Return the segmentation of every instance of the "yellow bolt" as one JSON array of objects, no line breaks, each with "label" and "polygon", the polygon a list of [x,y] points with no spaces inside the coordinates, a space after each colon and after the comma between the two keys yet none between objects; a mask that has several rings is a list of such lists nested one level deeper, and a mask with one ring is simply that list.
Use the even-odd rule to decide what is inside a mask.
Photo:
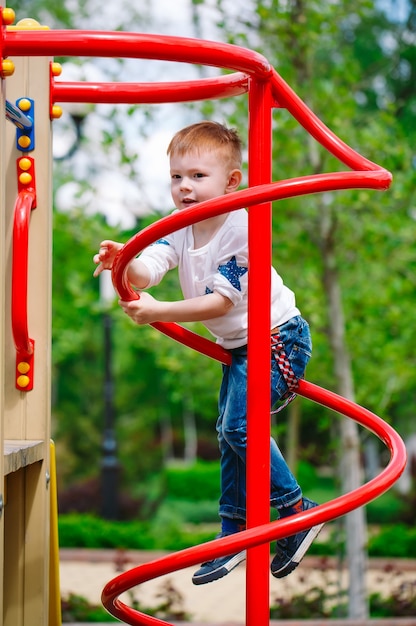
[{"label": "yellow bolt", "polygon": [[28,362],[23,361],[19,363],[18,362],[17,369],[20,374],[28,374],[26,373],[30,370],[30,366]]},{"label": "yellow bolt", "polygon": [[20,173],[19,179],[20,183],[24,185],[28,185],[31,181],[32,183],[32,176],[28,173],[22,173],[21,175]]},{"label": "yellow bolt", "polygon": [[17,384],[18,386],[23,388],[28,386],[30,382],[30,378],[28,376],[24,375],[20,375],[17,379]]},{"label": "yellow bolt", "polygon": [[1,74],[3,78],[5,78],[13,75],[15,69],[15,65],[12,61],[8,59],[3,59],[5,60],[2,60],[1,70]]},{"label": "yellow bolt", "polygon": [[15,13],[13,9],[9,8],[3,8],[2,17],[3,15],[3,23],[7,25],[9,25],[13,23],[15,19]]},{"label": "yellow bolt", "polygon": [[31,141],[30,137],[26,135],[23,135],[19,137],[18,142],[19,147],[23,149],[27,149],[31,145]]},{"label": "yellow bolt", "polygon": [[24,157],[19,160],[19,165],[20,169],[26,171],[30,169],[32,164],[30,160],[30,159]]},{"label": "yellow bolt", "polygon": [[53,119],[59,119],[62,115],[63,112],[61,107],[58,105],[54,105],[52,106],[51,117]]},{"label": "yellow bolt", "polygon": [[61,64],[56,62],[52,62],[51,65],[51,71],[53,76],[60,76],[62,72],[62,68]]},{"label": "yellow bolt", "polygon": [[21,98],[18,104],[19,109],[25,112],[29,111],[32,105],[32,104],[29,99],[25,98]]}]

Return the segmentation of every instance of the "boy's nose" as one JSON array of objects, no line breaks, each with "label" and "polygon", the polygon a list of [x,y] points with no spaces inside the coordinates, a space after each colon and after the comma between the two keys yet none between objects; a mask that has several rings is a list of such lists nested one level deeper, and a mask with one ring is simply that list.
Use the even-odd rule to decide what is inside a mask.
[{"label": "boy's nose", "polygon": [[191,182],[189,178],[187,177],[183,177],[181,181],[181,185],[180,186],[181,190],[188,190],[192,188]]}]

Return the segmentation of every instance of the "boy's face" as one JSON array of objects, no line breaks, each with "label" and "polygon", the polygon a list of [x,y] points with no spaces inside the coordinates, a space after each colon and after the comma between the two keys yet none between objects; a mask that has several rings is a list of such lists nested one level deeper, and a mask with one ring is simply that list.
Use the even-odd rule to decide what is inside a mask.
[{"label": "boy's face", "polygon": [[194,204],[220,196],[235,190],[241,182],[241,172],[237,169],[231,170],[225,163],[224,156],[213,151],[196,151],[182,155],[173,154],[170,159],[171,189],[172,198],[177,209],[187,208]]}]

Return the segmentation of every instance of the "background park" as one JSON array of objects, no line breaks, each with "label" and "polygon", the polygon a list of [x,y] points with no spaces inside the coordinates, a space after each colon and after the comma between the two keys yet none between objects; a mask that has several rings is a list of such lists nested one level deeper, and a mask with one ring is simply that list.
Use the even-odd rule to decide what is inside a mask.
[{"label": "background park", "polygon": [[[102,105],[65,108],[62,119],[53,123],[55,150],[54,183],[53,354],[53,433],[57,451],[61,547],[175,550],[213,538],[217,532],[218,454],[214,428],[220,372],[218,364],[186,349],[148,328],[135,328],[92,277],[92,257],[104,237],[125,241],[141,228],[171,211],[166,149],[171,134],[186,123],[209,117],[237,127],[246,138],[247,103],[245,98],[192,104],[153,106]],[[326,125],[360,153],[394,173],[389,191],[354,190],[281,201],[274,207],[273,240],[274,265],[296,293],[301,312],[310,321],[315,351],[307,372],[308,379],[358,402],[391,423],[410,445],[416,431],[414,413],[416,390],[414,302],[416,277],[415,231],[416,2],[275,0],[243,2],[184,0],[177,4],[120,2],[114,6],[89,0],[57,3],[46,0],[10,2],[18,20],[30,16],[51,27],[165,33],[229,42],[260,51]],[[309,496],[322,503],[349,489],[353,469],[360,469],[359,479],[371,478],[386,464],[385,449],[371,434],[300,398],[273,422],[273,431]],[[343,567],[351,567],[351,555],[358,555],[359,569],[364,570],[367,557],[416,558],[416,513],[415,462],[410,455],[408,479],[349,519],[334,522],[310,551],[318,555],[336,557]],[[340,164],[318,147],[283,109],[274,111],[273,180],[340,169]],[[166,80],[174,71],[178,80],[214,74],[217,70],[197,66],[172,69],[161,62],[55,58],[63,64],[63,78],[138,81]],[[410,616],[416,615],[416,585],[397,590],[392,576],[390,595],[359,600],[346,590],[333,610],[333,615]],[[178,298],[177,278],[171,274],[155,292],[159,298]],[[321,614],[326,610],[322,591]],[[363,580],[363,570],[353,580]]]}]

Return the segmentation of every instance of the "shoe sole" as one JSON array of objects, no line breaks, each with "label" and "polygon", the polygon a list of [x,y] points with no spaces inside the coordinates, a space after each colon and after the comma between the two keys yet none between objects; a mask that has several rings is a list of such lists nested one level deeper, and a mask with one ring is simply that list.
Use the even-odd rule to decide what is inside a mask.
[{"label": "shoe sole", "polygon": [[192,580],[193,584],[198,585],[207,583],[215,581],[225,576],[241,563],[246,557],[246,550],[236,554],[227,562],[220,567],[207,573],[203,574],[199,576],[193,575]]},{"label": "shoe sole", "polygon": [[299,564],[305,555],[308,549],[319,533],[324,525],[323,524],[312,527],[300,545],[290,561],[283,566],[279,569],[275,570],[271,570],[272,575],[276,578],[282,578],[286,576],[292,572]]}]

